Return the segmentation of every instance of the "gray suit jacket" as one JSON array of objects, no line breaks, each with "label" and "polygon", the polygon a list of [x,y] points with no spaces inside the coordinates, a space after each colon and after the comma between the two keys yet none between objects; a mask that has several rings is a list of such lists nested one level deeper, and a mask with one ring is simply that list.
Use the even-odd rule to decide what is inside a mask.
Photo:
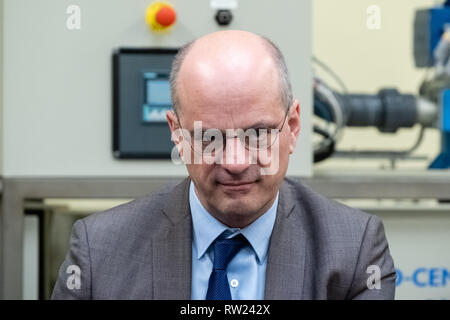
[{"label": "gray suit jacket", "polygon": [[[52,295],[52,299],[191,299],[192,239],[192,224],[189,202],[189,177],[179,184],[103,212],[94,214],[75,223],[72,232],[69,251],[60,269],[59,276]],[[321,196],[299,182],[286,178],[280,190],[276,220],[270,241],[266,273],[265,299],[393,299],[395,288],[395,271],[381,220],[377,217],[362,212]],[[369,289],[372,282],[369,277],[378,275],[372,269],[366,270],[371,264],[379,267],[380,288]],[[70,265],[79,266],[79,288],[74,285],[74,272]]]}]

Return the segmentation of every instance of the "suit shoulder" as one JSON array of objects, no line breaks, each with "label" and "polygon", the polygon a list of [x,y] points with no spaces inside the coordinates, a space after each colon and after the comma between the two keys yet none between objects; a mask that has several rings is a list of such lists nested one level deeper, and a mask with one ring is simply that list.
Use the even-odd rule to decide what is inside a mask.
[{"label": "suit shoulder", "polygon": [[355,236],[359,239],[363,234],[370,219],[380,219],[357,208],[351,207],[335,200],[329,198],[313,190],[302,182],[296,179],[286,178],[285,182],[292,195],[299,206],[303,209],[302,212],[307,216],[309,221],[314,225],[322,228],[332,233],[340,233],[344,238],[347,236]]},{"label": "suit shoulder", "polygon": [[93,235],[100,234],[108,234],[131,232],[135,235],[138,230],[144,230],[150,233],[160,227],[161,223],[165,223],[166,220],[163,213],[164,206],[170,199],[171,193],[176,186],[171,185],[165,187],[158,191],[151,193],[128,202],[91,215],[82,220],[89,234]]},{"label": "suit shoulder", "polygon": [[311,286],[317,288],[313,291],[319,294],[318,299],[342,299],[355,296],[366,289],[367,277],[366,268],[370,265],[382,265],[383,260],[387,261],[384,269],[390,272],[394,270],[391,256],[385,254],[386,242],[380,218],[357,209],[328,198],[314,191],[299,180],[287,179],[285,183],[285,193],[292,198],[295,206],[289,217],[295,224],[296,235],[304,240],[309,268],[307,278],[316,279]]}]

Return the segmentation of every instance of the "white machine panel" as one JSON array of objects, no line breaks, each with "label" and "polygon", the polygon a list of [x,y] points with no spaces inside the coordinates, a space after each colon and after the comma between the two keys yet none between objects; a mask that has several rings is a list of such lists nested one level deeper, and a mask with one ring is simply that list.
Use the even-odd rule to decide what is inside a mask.
[{"label": "white machine panel", "polygon": [[[243,29],[267,36],[277,43],[285,55],[290,71],[295,96],[301,101],[302,132],[288,172],[292,175],[310,176],[312,172],[311,111],[312,98],[310,61],[311,51],[311,1],[285,1],[279,3],[272,0],[244,1],[234,1],[233,20],[229,26],[219,27],[214,18],[216,11],[209,0],[186,1],[182,0],[170,0],[177,13],[177,22],[171,31],[163,34],[154,34],[146,24],[144,19],[146,8],[153,1],[145,0],[41,0],[37,1],[15,0],[4,0],[4,74],[3,165],[1,174],[6,177],[40,176],[178,176],[187,174],[183,166],[176,166],[169,160],[117,160],[112,156],[111,56],[114,49],[121,47],[178,47],[190,40],[210,32],[221,29]],[[79,28],[72,29],[67,26],[73,11],[75,5],[79,12]]]}]

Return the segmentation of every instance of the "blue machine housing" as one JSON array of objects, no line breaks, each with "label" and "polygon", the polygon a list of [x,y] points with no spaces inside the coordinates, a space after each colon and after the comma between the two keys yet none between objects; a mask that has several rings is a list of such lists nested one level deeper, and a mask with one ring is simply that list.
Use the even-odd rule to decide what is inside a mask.
[{"label": "blue machine housing", "polygon": [[442,91],[441,102],[441,107],[442,105],[440,116],[441,142],[441,151],[437,158],[433,161],[429,167],[431,169],[446,169],[450,168],[450,89]]},{"label": "blue machine housing", "polygon": [[[440,102],[441,108],[439,126],[441,130],[441,152],[429,166],[430,169],[445,169],[450,168],[450,88],[447,88],[442,91]],[[443,6],[430,9],[429,32],[429,54],[432,60],[434,50],[439,42],[444,31],[445,24],[450,23],[450,0],[446,0]]]},{"label": "blue machine housing", "polygon": [[450,22],[450,1],[447,1],[443,7],[438,7],[430,9],[430,18],[429,23],[430,21],[429,30],[430,34],[429,39],[429,53],[430,57],[433,57],[433,52],[439,42],[442,35],[444,31],[444,25]]},{"label": "blue machine housing", "polygon": [[414,21],[414,60],[416,67],[422,68],[425,67],[432,67],[434,64],[434,51],[439,42],[444,30],[445,23],[450,23],[450,2],[446,1],[444,5],[439,6],[429,9],[420,9],[416,10]]}]

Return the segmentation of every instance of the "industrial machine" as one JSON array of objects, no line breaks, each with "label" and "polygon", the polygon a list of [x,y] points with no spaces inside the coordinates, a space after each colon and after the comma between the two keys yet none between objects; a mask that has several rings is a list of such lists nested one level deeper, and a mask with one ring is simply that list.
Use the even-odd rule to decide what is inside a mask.
[{"label": "industrial machine", "polygon": [[416,12],[414,28],[415,35],[414,42],[414,54],[416,66],[424,68],[433,68],[434,74],[430,79],[425,79],[421,85],[419,94],[439,105],[439,120],[437,124],[441,131],[441,152],[435,160],[430,164],[430,168],[450,168],[450,102],[449,97],[450,91],[450,1],[445,1],[442,6],[437,7],[430,9],[420,10]]},{"label": "industrial machine", "polygon": [[[316,58],[312,60],[332,75],[341,86],[340,90],[333,89],[317,77],[314,81],[314,114],[325,121],[328,126],[332,122],[334,130],[326,129],[318,125],[313,126],[314,132],[322,136],[322,141],[314,146],[314,162],[320,162],[334,155],[342,157],[379,158],[402,159],[408,156],[420,145],[425,128],[438,128],[441,132],[441,152],[429,166],[430,169],[441,169],[450,168],[450,34],[450,1],[446,1],[442,5],[431,9],[421,9],[416,12],[414,23],[414,57],[416,67],[433,69],[433,76],[424,80],[416,94],[401,94],[394,88],[382,88],[377,95],[350,93],[337,75],[321,61]],[[338,150],[337,145],[341,131],[345,127],[365,127],[372,126],[378,128],[380,132],[394,133],[400,128],[409,128],[417,124],[422,126],[416,143],[409,148],[401,151],[395,150],[382,150],[378,151],[360,150],[356,151]]]},{"label": "industrial machine", "polygon": [[[424,128],[436,126],[437,109],[435,104],[423,98],[408,94],[401,94],[394,88],[380,90],[378,95],[346,93],[339,93],[329,87],[319,79],[314,80],[314,114],[323,119],[328,123],[332,122],[335,128],[332,133],[315,124],[314,132],[323,136],[323,140],[315,147],[314,156],[314,162],[319,162],[324,160],[336,153],[340,156],[359,157],[371,157],[404,158],[418,147],[422,138]],[[336,150],[336,145],[338,141],[340,132],[345,127],[365,127],[372,126],[378,128],[380,132],[394,133],[400,128],[409,128],[418,123],[422,126],[417,142],[410,149],[402,151],[394,150],[370,151],[361,150],[357,151],[350,151]]]}]

